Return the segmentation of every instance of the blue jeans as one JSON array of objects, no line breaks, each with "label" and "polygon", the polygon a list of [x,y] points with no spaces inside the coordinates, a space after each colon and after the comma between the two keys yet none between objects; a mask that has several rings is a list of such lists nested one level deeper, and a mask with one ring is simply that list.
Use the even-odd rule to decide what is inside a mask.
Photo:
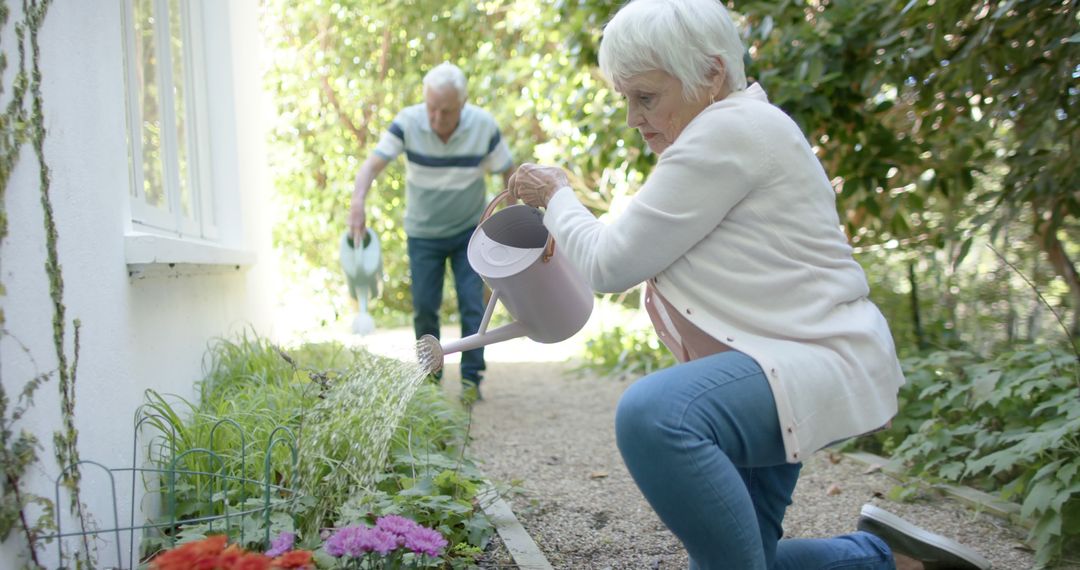
[{"label": "blue jeans", "polygon": [[[478,331],[485,309],[483,298],[483,281],[467,261],[467,246],[475,228],[471,228],[459,234],[446,238],[407,238],[407,249],[412,282],[411,289],[414,314],[414,331],[417,339],[426,334],[440,338],[440,321],[439,314],[443,299],[443,286],[448,259],[453,273],[461,320],[461,337],[474,334]],[[479,383],[482,372],[486,368],[482,348],[462,352],[461,363],[461,378]]]},{"label": "blue jeans", "polygon": [[802,465],[786,463],[775,402],[767,380],[758,364],[745,354],[730,350],[653,373],[629,387],[620,400],[615,419],[617,443],[630,473],[653,509],[688,550],[691,569],[772,570],[850,569],[891,570],[895,567],[890,549],[878,537],[862,532],[824,539],[783,539],[782,523]]}]

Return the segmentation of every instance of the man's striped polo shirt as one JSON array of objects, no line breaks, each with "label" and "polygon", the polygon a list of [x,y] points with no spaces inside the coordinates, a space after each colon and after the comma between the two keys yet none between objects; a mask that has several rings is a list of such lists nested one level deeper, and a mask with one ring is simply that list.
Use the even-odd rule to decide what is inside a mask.
[{"label": "man's striped polo shirt", "polygon": [[445,144],[431,128],[424,103],[401,110],[375,148],[374,153],[389,162],[403,152],[406,156],[406,206],[404,226],[408,237],[439,238],[454,236],[477,224],[486,202],[485,172],[501,173],[511,166],[511,155],[494,119],[488,112],[470,104],[464,106],[458,126]]}]

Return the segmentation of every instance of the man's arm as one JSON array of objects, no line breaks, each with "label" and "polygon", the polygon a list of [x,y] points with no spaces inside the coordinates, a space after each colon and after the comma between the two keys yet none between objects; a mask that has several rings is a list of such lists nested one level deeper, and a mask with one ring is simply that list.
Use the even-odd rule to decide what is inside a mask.
[{"label": "man's arm", "polygon": [[366,224],[365,205],[366,197],[374,181],[389,163],[377,154],[371,154],[362,165],[358,172],[352,197],[348,223],[353,239],[354,244],[361,244],[366,230]]},{"label": "man's arm", "polygon": [[503,189],[509,188],[509,181],[515,170],[515,166],[512,162],[508,168],[504,170],[501,174],[503,179]]}]

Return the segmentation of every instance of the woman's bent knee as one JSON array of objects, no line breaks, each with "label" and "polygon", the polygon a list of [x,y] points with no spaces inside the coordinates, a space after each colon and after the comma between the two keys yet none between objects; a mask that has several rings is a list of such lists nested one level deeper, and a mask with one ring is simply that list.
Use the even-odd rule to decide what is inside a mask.
[{"label": "woman's bent knee", "polygon": [[661,444],[660,437],[665,419],[670,420],[672,416],[668,401],[669,395],[658,384],[656,376],[648,376],[630,386],[623,394],[617,406],[615,417],[615,428],[617,444],[625,452],[626,445],[633,445],[637,447]]}]

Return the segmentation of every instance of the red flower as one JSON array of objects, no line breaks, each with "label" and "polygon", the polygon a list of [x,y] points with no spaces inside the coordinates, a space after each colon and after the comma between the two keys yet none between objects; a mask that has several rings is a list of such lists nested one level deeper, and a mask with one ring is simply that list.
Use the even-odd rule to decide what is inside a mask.
[{"label": "red flower", "polygon": [[216,535],[201,540],[183,544],[160,554],[151,561],[151,567],[157,570],[183,570],[204,569],[211,570],[217,566],[217,560],[224,549],[228,538],[223,535]]},{"label": "red flower", "polygon": [[288,552],[274,559],[272,563],[272,568],[277,569],[287,569],[310,570],[314,568],[312,561],[312,552],[303,550],[297,550]]},{"label": "red flower", "polygon": [[245,552],[237,545],[234,544],[229,546],[218,555],[215,568],[227,569],[234,568],[237,563],[245,556]]},{"label": "red flower", "polygon": [[230,566],[222,566],[223,569],[236,570],[269,570],[271,567],[271,559],[260,553],[247,553],[236,562]]},{"label": "red flower", "polygon": [[227,536],[217,535],[202,540],[183,544],[160,554],[153,559],[150,564],[153,570],[302,570],[314,570],[311,551],[291,551],[273,559],[263,554],[247,552],[238,545],[227,545]]}]

